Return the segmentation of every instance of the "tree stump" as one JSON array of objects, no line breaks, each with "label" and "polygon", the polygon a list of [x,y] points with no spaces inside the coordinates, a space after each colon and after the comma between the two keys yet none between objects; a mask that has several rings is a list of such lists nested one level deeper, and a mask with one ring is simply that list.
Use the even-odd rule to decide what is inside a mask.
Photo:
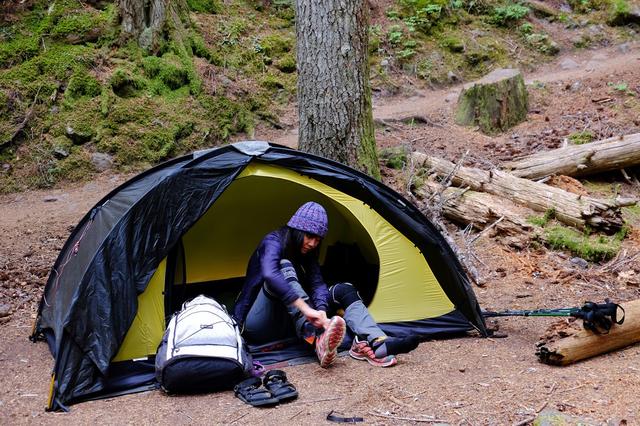
[{"label": "tree stump", "polygon": [[505,130],[517,124],[526,118],[528,102],[528,96],[521,71],[514,69],[500,69],[492,72],[480,80],[464,86],[458,100],[456,116],[456,123],[462,125],[476,125],[480,127],[481,131],[487,134],[494,134]]}]

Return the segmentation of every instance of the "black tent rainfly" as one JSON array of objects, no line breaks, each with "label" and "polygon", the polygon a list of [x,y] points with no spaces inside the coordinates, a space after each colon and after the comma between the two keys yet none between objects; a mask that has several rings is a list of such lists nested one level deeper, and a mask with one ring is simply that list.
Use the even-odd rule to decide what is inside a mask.
[{"label": "black tent rainfly", "polygon": [[[319,257],[326,281],[349,281],[355,284],[375,319],[389,335],[416,334],[424,338],[476,330],[486,336],[485,324],[468,279],[450,247],[436,229],[414,206],[388,187],[351,168],[323,158],[263,142],[253,141],[233,144],[180,157],[143,172],[109,193],[82,218],[63,248],[47,281],[32,338],[45,338],[55,359],[48,409],[59,410],[79,401],[155,388],[153,359],[168,320],[184,301],[203,293],[217,298],[231,310],[241,284],[250,255],[265,234],[282,225],[302,203],[313,200],[323,205],[328,212],[330,228]],[[275,345],[273,351],[256,350],[255,357],[264,363],[282,362],[296,355]]]}]

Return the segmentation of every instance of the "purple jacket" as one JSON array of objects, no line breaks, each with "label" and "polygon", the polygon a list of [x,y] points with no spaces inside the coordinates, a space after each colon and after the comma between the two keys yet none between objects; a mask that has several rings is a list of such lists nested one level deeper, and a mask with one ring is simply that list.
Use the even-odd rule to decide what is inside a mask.
[{"label": "purple jacket", "polygon": [[[297,293],[288,284],[280,270],[280,261],[284,256],[286,242],[287,228],[283,227],[266,235],[252,255],[248,265],[244,284],[234,309],[234,317],[242,325],[250,308],[254,302],[263,283],[267,283],[270,289],[285,305],[289,305],[298,298]],[[301,284],[310,297],[309,304],[318,310],[326,311],[328,304],[328,288],[321,275],[319,264],[314,256],[305,257],[301,255],[299,260],[289,259],[295,266]]]}]

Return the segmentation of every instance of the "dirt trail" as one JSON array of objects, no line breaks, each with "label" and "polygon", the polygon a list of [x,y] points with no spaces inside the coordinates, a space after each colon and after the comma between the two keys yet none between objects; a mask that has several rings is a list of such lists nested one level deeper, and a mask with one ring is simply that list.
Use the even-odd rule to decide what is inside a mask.
[{"label": "dirt trail", "polygon": [[[606,79],[627,69],[640,68],[640,42],[634,41],[625,44],[623,49],[618,46],[593,50],[586,50],[564,54],[552,62],[543,66],[538,70],[530,74],[525,74],[525,79],[527,84],[535,82],[547,83],[588,78],[597,79]],[[373,99],[373,111],[374,119],[386,121],[403,119],[411,116],[434,117],[440,120],[450,115],[454,108],[463,85],[461,84],[438,90],[420,90],[410,97],[387,98],[381,97]],[[273,138],[274,142],[290,147],[297,147],[297,128],[284,131]],[[288,116],[289,122],[294,120],[295,112],[290,112]]]},{"label": "dirt trail", "polygon": [[[584,424],[640,424],[637,391],[640,387],[640,349],[638,345],[565,368],[555,368],[538,363],[534,353],[537,339],[554,320],[510,318],[499,322],[508,339],[465,338],[426,342],[391,369],[377,369],[348,358],[340,358],[329,371],[312,364],[287,368],[287,373],[300,392],[299,401],[268,410],[251,409],[228,392],[188,397],[168,397],[157,391],[80,404],[66,414],[44,412],[53,362],[45,344],[32,344],[27,340],[48,271],[74,225],[94,203],[130,176],[104,174],[92,182],[58,189],[0,196],[0,304],[10,304],[11,314],[0,322],[0,424],[265,424],[324,424],[327,413],[333,409],[347,416],[361,416],[373,424],[414,424],[426,414],[450,424],[480,424],[501,425],[520,423],[547,409],[581,417]],[[562,71],[559,65],[566,55],[526,79],[547,82],[547,88],[532,94],[532,110],[527,121],[501,137],[491,138],[451,124],[450,114],[458,87],[423,93],[409,99],[376,99],[374,117],[385,120],[416,114],[426,115],[433,124],[394,124],[394,128],[378,128],[377,140],[381,148],[411,141],[412,147],[452,158],[472,147],[469,160],[481,165],[495,163],[519,153],[551,147],[572,131],[587,125],[599,134],[640,130],[633,97],[612,93],[606,82],[622,80],[640,86],[639,47],[636,42],[623,54],[615,47],[571,56],[580,68]],[[475,248],[482,263],[479,267],[488,284],[474,289],[484,309],[523,309],[541,307],[579,306],[586,300],[600,301],[606,297],[621,301],[640,297],[640,289],[625,284],[598,264],[584,267],[571,261],[571,256],[526,245],[519,251],[501,243],[500,237],[486,236],[479,239]],[[258,132],[255,137],[295,146],[295,131]],[[636,230],[623,246],[623,255],[629,257],[640,250],[640,233]],[[385,169],[385,182],[395,185],[402,175]],[[640,190],[624,184],[618,189],[626,196],[639,196]],[[614,98],[607,106],[593,105],[592,98],[606,95]],[[583,88],[575,91],[566,90],[566,83],[580,79]],[[619,183],[607,181],[589,188],[592,193]]]}]

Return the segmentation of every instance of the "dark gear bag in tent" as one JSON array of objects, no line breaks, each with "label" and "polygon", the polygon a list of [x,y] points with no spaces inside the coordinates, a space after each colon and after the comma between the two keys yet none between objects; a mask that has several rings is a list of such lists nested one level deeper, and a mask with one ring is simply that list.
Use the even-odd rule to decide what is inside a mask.
[{"label": "dark gear bag in tent", "polygon": [[156,356],[156,379],[164,390],[169,393],[194,393],[230,389],[240,381],[250,375],[253,365],[252,359],[241,336],[238,325],[228,313],[225,307],[210,297],[202,295],[184,303],[181,310],[173,315],[165,332]]}]

